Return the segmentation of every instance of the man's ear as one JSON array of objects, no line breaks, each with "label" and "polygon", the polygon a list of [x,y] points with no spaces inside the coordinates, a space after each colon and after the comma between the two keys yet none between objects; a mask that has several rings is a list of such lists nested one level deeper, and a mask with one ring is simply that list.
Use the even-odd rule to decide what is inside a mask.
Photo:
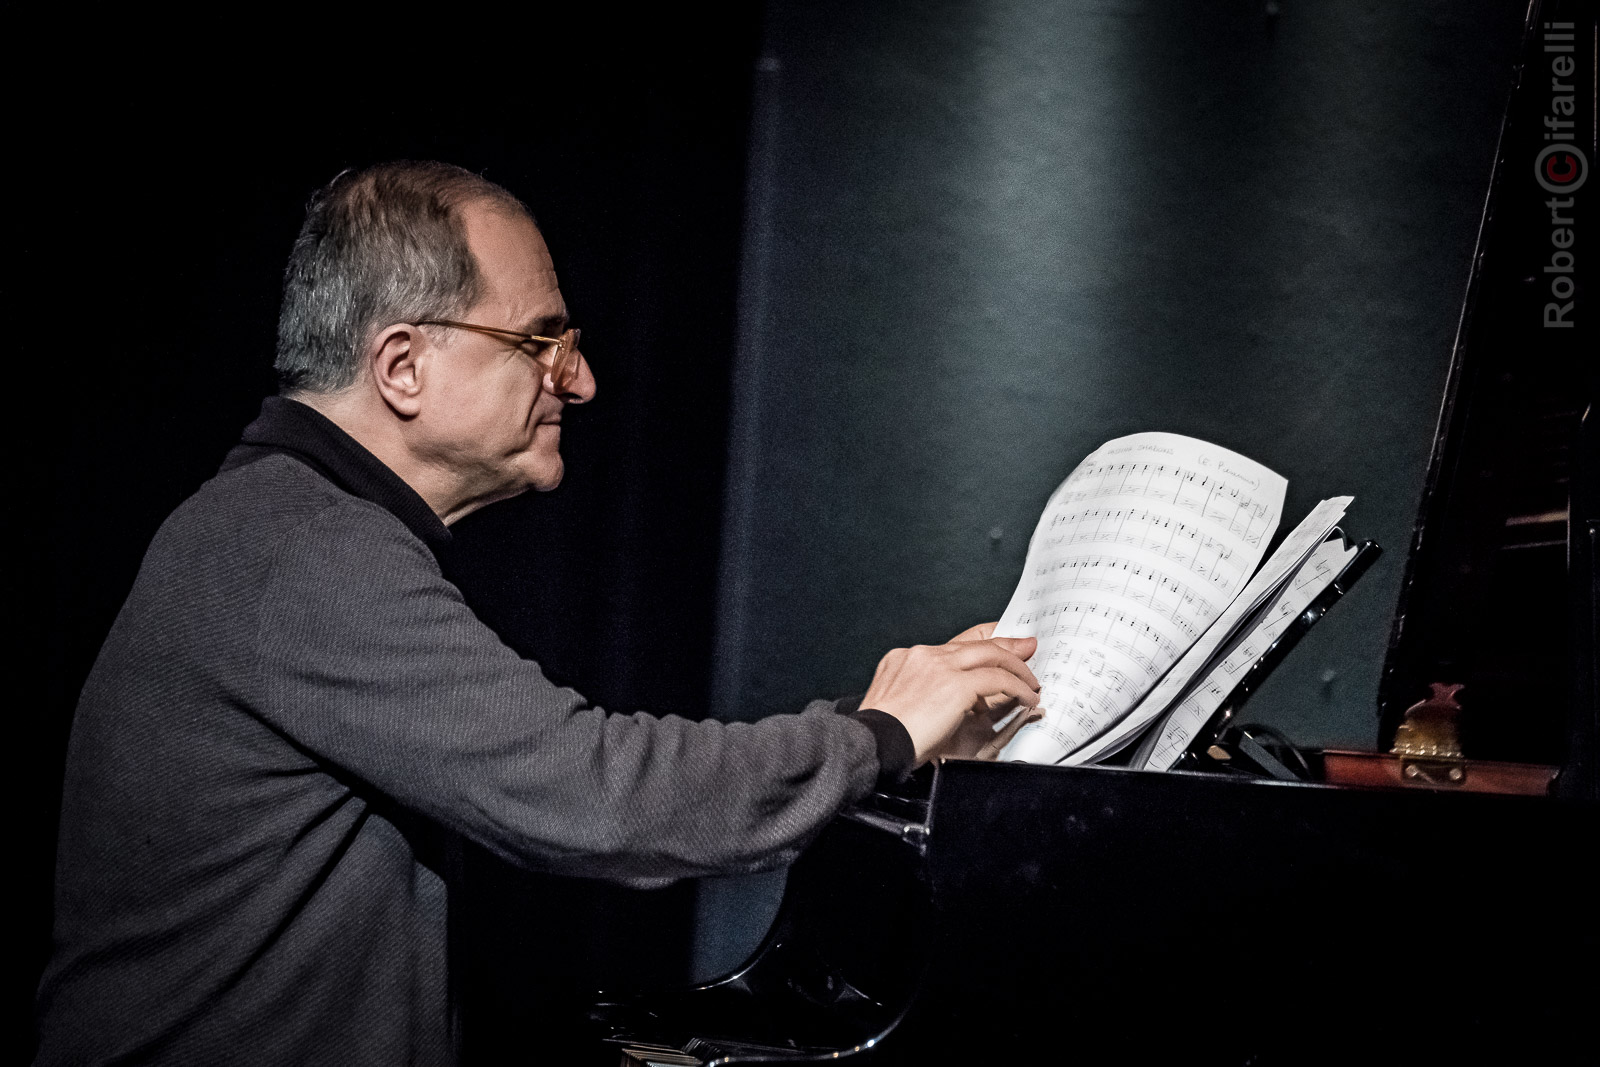
[{"label": "man's ear", "polygon": [[423,371],[427,342],[417,327],[402,323],[386,327],[374,337],[368,348],[367,360],[379,393],[390,408],[403,418],[412,418],[420,412]]}]

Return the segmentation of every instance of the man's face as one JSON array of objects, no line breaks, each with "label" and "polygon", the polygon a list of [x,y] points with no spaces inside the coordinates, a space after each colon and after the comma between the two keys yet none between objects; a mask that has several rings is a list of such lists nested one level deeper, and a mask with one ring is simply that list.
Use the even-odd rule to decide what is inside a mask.
[{"label": "man's face", "polygon": [[[595,382],[585,360],[581,361],[577,379],[562,393],[550,389],[545,369],[511,339],[444,327],[426,327],[436,346],[427,379],[428,461],[446,469],[457,481],[469,506],[455,516],[529,489],[550,490],[560,483],[563,473],[559,424],[567,404],[584,402],[594,396]],[[485,288],[483,298],[461,316],[464,321],[531,334],[559,336],[566,327],[567,314],[549,253],[538,230],[527,217],[490,204],[474,203],[462,208],[469,245],[475,255]]]}]

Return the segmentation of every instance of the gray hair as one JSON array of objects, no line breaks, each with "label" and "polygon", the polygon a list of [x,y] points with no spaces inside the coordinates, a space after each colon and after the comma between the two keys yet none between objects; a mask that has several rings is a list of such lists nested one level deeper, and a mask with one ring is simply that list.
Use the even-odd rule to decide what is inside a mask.
[{"label": "gray hair", "polygon": [[393,323],[460,316],[482,296],[483,282],[458,207],[483,200],[532,218],[526,207],[503,187],[469,171],[445,163],[404,161],[344,172],[313,196],[285,272],[275,363],[282,391],[332,392],[351,386],[359,377],[364,349],[379,330]]}]

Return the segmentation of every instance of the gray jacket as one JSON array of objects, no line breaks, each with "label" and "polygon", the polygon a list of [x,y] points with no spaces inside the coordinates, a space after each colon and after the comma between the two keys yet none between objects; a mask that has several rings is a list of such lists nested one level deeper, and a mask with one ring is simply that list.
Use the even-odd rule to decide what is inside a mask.
[{"label": "gray jacket", "polygon": [[272,399],[228,467],[174,513],[157,535],[80,699],[71,737],[59,849],[54,953],[40,990],[41,1062],[428,1063],[452,1060],[446,972],[447,858],[456,834],[530,868],[644,885],[771,866],[789,859],[842,805],[868,791],[881,769],[910,757],[872,712],[855,719],[826,704],[748,724],[602,712],[506,647],[468,608],[427,542],[448,535],[395,475],[308,407]]}]

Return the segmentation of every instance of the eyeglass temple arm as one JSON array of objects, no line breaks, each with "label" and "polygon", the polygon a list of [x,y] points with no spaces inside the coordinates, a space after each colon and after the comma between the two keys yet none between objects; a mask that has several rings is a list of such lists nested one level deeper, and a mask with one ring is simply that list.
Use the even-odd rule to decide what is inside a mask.
[{"label": "eyeglass temple arm", "polygon": [[533,340],[565,346],[564,339],[532,334],[528,334],[503,328],[493,327],[453,320],[435,319],[433,320],[420,320],[414,325],[437,325],[485,333],[498,334],[526,340]]}]

